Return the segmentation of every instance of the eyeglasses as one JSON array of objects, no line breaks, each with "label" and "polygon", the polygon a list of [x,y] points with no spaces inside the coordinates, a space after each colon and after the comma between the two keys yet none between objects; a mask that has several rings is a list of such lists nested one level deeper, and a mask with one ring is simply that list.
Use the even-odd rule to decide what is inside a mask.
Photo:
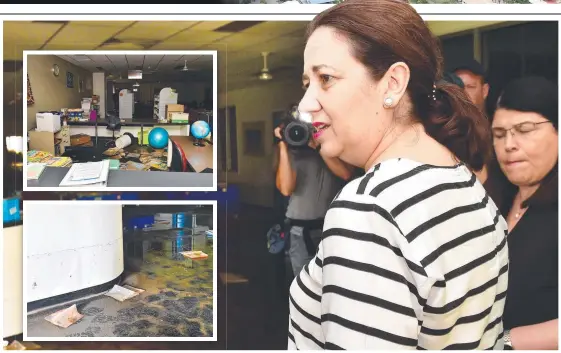
[{"label": "eyeglasses", "polygon": [[498,138],[498,139],[506,137],[507,132],[511,132],[512,136],[514,136],[514,130],[518,134],[523,135],[529,133],[538,129],[538,125],[546,123],[551,123],[551,121],[544,121],[540,122],[523,122],[515,125],[508,129],[502,128],[497,127],[492,129],[494,138]]}]

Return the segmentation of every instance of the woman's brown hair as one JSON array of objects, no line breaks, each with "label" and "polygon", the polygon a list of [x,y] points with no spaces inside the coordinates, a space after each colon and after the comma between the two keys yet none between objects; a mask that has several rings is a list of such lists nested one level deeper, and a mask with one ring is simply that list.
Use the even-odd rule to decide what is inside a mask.
[{"label": "woman's brown hair", "polygon": [[381,79],[390,67],[397,62],[405,62],[410,70],[410,79],[407,90],[412,104],[412,113],[423,125],[427,133],[450,150],[463,162],[474,171],[480,171],[492,157],[492,144],[489,124],[483,113],[469,99],[462,88],[441,80],[443,73],[443,62],[439,42],[413,7],[406,2],[395,0],[346,0],[317,15],[308,27],[307,39],[319,27],[330,27],[349,40],[355,58],[368,68],[375,80]]}]

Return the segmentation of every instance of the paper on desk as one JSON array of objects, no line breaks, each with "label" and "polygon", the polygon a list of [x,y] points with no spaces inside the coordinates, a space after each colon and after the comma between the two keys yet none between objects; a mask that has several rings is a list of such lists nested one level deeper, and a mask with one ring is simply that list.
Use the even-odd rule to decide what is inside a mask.
[{"label": "paper on desk", "polygon": [[103,167],[103,161],[99,162],[78,163],[73,170],[71,177],[71,181],[79,181],[97,179],[100,177]]},{"label": "paper on desk", "polygon": [[27,167],[27,179],[30,180],[38,180],[41,175],[46,167],[46,163],[29,163]]},{"label": "paper on desk", "polygon": [[110,167],[110,160],[106,160],[99,162],[77,163],[72,165],[72,166],[59,185],[62,186],[106,186]]}]

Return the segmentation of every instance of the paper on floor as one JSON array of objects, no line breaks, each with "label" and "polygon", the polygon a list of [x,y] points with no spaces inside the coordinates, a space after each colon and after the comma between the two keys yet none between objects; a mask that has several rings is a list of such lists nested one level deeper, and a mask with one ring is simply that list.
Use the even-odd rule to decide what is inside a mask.
[{"label": "paper on floor", "polygon": [[132,290],[116,285],[114,285],[112,289],[106,293],[105,294],[105,295],[113,298],[121,302],[122,302],[129,299],[134,297],[140,294],[139,292]]},{"label": "paper on floor", "polygon": [[139,294],[145,292],[145,290],[133,287],[133,286],[126,284],[122,286],[122,287],[130,290],[135,292]]},{"label": "paper on floor", "polygon": [[82,319],[85,316],[78,312],[76,304],[75,304],[70,307],[66,308],[56,312],[46,317],[45,319],[53,324],[63,328],[68,328],[68,327]]}]

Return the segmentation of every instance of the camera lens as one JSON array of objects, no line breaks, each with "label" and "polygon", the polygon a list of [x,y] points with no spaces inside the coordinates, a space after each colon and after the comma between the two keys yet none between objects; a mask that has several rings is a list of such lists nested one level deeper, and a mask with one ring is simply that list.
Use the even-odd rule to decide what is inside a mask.
[{"label": "camera lens", "polygon": [[288,133],[291,140],[295,142],[300,142],[307,137],[306,135],[306,131],[303,126],[295,125],[290,129]]},{"label": "camera lens", "polygon": [[305,123],[298,121],[293,121],[286,126],[284,133],[284,138],[286,142],[290,145],[295,147],[299,147],[307,145],[308,141],[310,138],[310,131],[308,127]]}]

